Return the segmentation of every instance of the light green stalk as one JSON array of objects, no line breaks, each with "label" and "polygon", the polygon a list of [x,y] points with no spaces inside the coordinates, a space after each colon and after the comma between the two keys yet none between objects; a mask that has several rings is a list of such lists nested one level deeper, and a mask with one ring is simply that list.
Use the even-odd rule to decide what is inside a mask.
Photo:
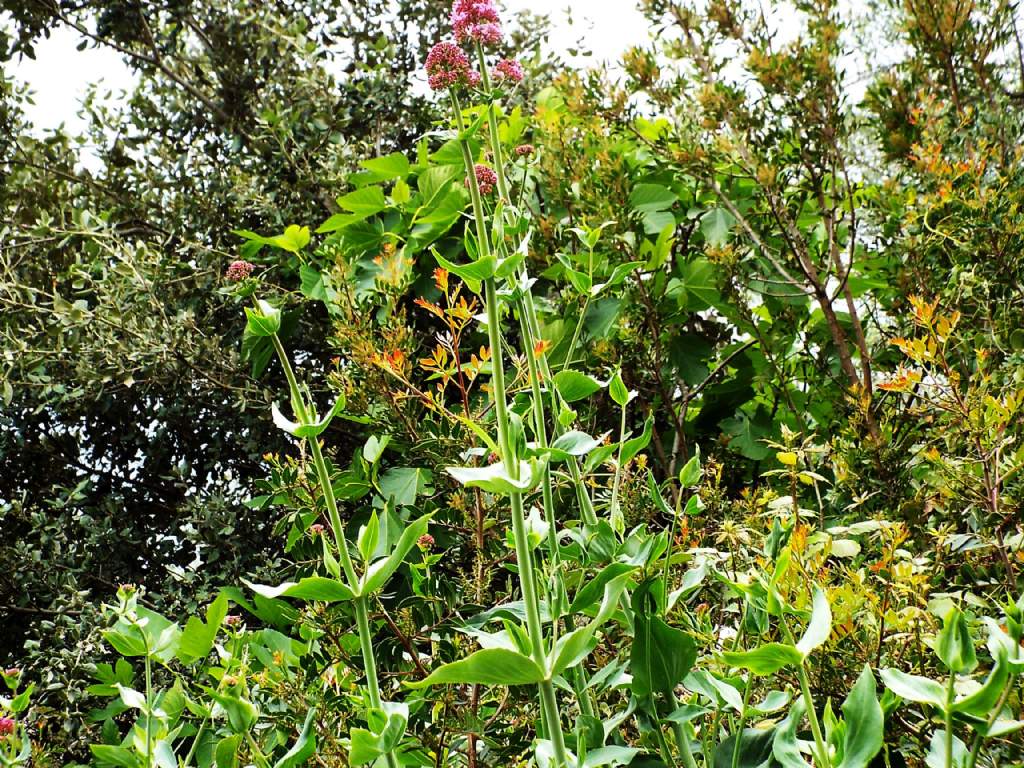
[{"label": "light green stalk", "polygon": [[[495,410],[500,457],[513,480],[518,479],[518,456],[514,455],[509,436],[509,417],[507,405],[499,309],[495,281],[493,277],[483,280],[488,336],[491,351],[492,377],[491,387]],[[521,492],[512,492],[510,496],[512,525],[521,590],[526,611],[527,629],[530,636],[534,660],[542,669],[547,667],[547,656],[537,594],[533,558],[529,543]],[[466,127],[457,95],[452,89],[451,98],[472,201],[480,257],[489,257],[491,253],[489,237],[485,224],[484,211],[475,172],[475,164],[467,141],[462,138]],[[539,684],[541,705],[553,747],[556,766],[563,767],[569,765],[557,700],[552,682],[546,679]]]},{"label": "light green stalk", "polygon": [[[808,718],[818,754],[817,759],[821,764],[821,768],[831,768],[831,761],[821,725],[815,707],[810,688],[809,676],[807,670],[806,661],[801,661],[797,669],[799,680]],[[783,619],[780,624],[789,644],[796,645],[796,640]]]},{"label": "light green stalk", "polygon": [[[545,355],[535,353],[535,345],[542,337],[532,292],[526,280],[525,265],[518,276],[521,289],[518,308],[524,344],[530,369],[531,385],[534,397],[535,421],[542,423],[538,430],[543,430],[544,416],[542,400],[537,396],[540,391],[540,381],[552,382],[552,376]],[[496,111],[492,100],[489,104],[487,113],[489,142],[500,198],[510,203],[511,198],[504,170],[503,151],[499,134]],[[591,500],[583,483],[578,461],[573,457],[567,462],[580,506],[583,520],[587,525],[596,525],[597,517]],[[478,44],[476,49],[480,69],[482,86],[488,93],[491,89],[490,76],[482,46]],[[550,525],[554,525],[553,508],[548,506],[548,496],[552,496],[550,472],[544,477],[545,509]],[[557,412],[557,393],[551,385],[552,407]],[[553,428],[555,438],[563,431],[555,418]],[[500,255],[504,255],[504,243],[498,242],[497,246]],[[542,438],[539,431],[537,437],[539,444]]]},{"label": "light green stalk", "polygon": [[[307,439],[317,477],[327,508],[333,535],[344,575],[349,587],[354,593],[358,593],[360,582],[347,543],[344,524],[341,519],[328,468],[317,437]],[[368,615],[368,605],[366,596],[359,596],[353,602],[371,707],[378,710],[381,706],[382,701]],[[288,383],[291,401],[297,420],[301,423],[307,423],[312,415],[306,405],[286,352],[278,337],[275,333],[271,338]],[[398,761],[393,749],[384,755],[389,768],[398,768]]]}]

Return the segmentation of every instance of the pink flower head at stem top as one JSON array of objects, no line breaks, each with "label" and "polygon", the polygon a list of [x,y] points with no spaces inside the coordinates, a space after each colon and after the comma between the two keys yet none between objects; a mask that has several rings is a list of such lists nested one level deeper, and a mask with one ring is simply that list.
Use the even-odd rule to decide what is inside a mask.
[{"label": "pink flower head at stem top", "polygon": [[[494,191],[498,181],[496,172],[491,168],[485,165],[480,164],[476,164],[474,169],[479,191],[484,195],[488,195]],[[468,188],[470,184],[470,180],[467,176],[465,183]]]},{"label": "pink flower head at stem top", "polygon": [[491,0],[456,0],[453,7],[451,21],[456,39],[459,43],[473,41],[487,45],[494,45],[500,42],[502,38],[500,18],[496,8]]},{"label": "pink flower head at stem top", "polygon": [[247,261],[241,260],[237,260],[230,263],[224,274],[225,279],[231,282],[239,282],[250,277],[255,269],[255,265]]},{"label": "pink flower head at stem top", "polygon": [[0,717],[0,738],[2,738],[10,735],[15,731],[16,723],[14,719],[7,717]]},{"label": "pink flower head at stem top", "polygon": [[522,67],[518,62],[512,59],[503,59],[494,67],[494,73],[495,79],[512,83],[518,83],[523,80],[524,74]]},{"label": "pink flower head at stem top", "polygon": [[527,157],[533,155],[535,152],[535,147],[531,144],[523,144],[515,147],[514,152],[517,157]]},{"label": "pink flower head at stem top", "polygon": [[453,43],[445,41],[435,44],[427,56],[425,66],[428,76],[428,81],[430,88],[436,91],[460,85],[475,85],[479,80],[479,75],[471,70],[468,57],[460,47]]}]

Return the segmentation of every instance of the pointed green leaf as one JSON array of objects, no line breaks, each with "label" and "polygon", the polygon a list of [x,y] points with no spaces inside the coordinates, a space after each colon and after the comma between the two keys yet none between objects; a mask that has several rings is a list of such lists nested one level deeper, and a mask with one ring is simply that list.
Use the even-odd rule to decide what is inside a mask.
[{"label": "pointed green leaf", "polygon": [[804,657],[798,649],[791,645],[771,642],[749,651],[737,652],[726,652],[722,654],[724,661],[731,666],[747,669],[756,675],[762,676],[772,674],[784,667],[799,665]]},{"label": "pointed green leaf", "polygon": [[422,517],[411,523],[405,529],[389,555],[370,566],[365,573],[360,591],[364,595],[371,595],[383,586],[400,565],[421,536],[426,533],[430,519],[430,515]]},{"label": "pointed green leaf", "polygon": [[865,666],[855,685],[842,706],[845,725],[843,736],[843,758],[837,768],[866,768],[883,745],[884,725],[883,711],[876,695],[876,686],[874,676],[869,666]]},{"label": "pointed green leaf", "polygon": [[327,602],[341,602],[353,599],[355,595],[349,587],[340,581],[320,576],[313,576],[302,579],[298,582],[285,582],[275,587],[265,585],[255,584],[244,579],[242,581],[257,594],[270,599],[281,597],[290,597]]},{"label": "pointed green leaf", "polygon": [[896,669],[885,669],[880,672],[881,678],[886,687],[894,693],[902,698],[919,703],[926,703],[941,709],[945,708],[946,695],[942,686],[937,682],[927,678],[908,674]]},{"label": "pointed green leaf", "polygon": [[444,665],[434,670],[426,679],[408,685],[416,688],[432,685],[451,684],[522,685],[538,683],[544,679],[544,672],[531,658],[515,651],[502,648],[491,648],[477,651],[463,660]]},{"label": "pointed green leaf", "polygon": [[827,596],[820,587],[815,586],[813,594],[812,611],[808,626],[803,636],[797,644],[797,648],[805,658],[814,650],[826,642],[831,632],[832,615]]}]

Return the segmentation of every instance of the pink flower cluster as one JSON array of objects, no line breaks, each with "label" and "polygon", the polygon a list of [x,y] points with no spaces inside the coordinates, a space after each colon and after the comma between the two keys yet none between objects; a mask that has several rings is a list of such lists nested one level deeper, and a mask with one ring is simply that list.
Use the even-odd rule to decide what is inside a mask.
[{"label": "pink flower cluster", "polygon": [[441,90],[460,85],[476,85],[479,81],[479,74],[471,70],[469,60],[464,51],[456,44],[446,41],[435,44],[428,54],[425,65],[428,76],[428,84],[432,90]]},{"label": "pink flower cluster", "polygon": [[14,719],[7,717],[0,717],[0,738],[2,738],[11,735],[15,730],[16,726],[16,722]]},{"label": "pink flower cluster", "polygon": [[519,157],[527,157],[533,155],[535,152],[535,147],[531,144],[523,144],[518,146],[514,149],[514,153]]},{"label": "pink flower cluster", "polygon": [[523,80],[524,74],[522,66],[515,60],[506,58],[498,62],[494,69],[494,75],[497,80],[504,80],[513,83],[518,83]]},{"label": "pink flower cluster", "polygon": [[456,39],[460,43],[472,41],[487,45],[494,45],[500,42],[502,38],[502,31],[498,11],[491,0],[456,0],[453,7],[451,22]]},{"label": "pink flower cluster", "polygon": [[255,269],[255,265],[247,261],[241,260],[237,260],[230,263],[224,274],[225,279],[231,282],[239,282],[250,277]]},{"label": "pink flower cluster", "polygon": [[[484,195],[488,195],[493,192],[497,184],[498,180],[496,172],[491,168],[482,164],[475,164],[475,174],[479,190]],[[469,187],[471,180],[467,177],[465,181],[466,186]]]}]

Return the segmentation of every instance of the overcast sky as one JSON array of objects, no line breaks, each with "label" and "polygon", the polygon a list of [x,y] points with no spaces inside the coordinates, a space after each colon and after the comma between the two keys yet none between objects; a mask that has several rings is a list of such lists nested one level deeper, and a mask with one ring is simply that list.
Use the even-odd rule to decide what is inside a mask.
[{"label": "overcast sky", "polygon": [[[40,131],[55,128],[64,123],[73,134],[83,126],[76,113],[89,83],[97,82],[112,93],[131,88],[133,77],[119,54],[104,48],[75,50],[82,38],[75,32],[63,26],[48,38],[40,40],[36,47],[36,59],[14,60],[13,75],[30,86],[34,93],[35,105],[27,110],[28,117]],[[648,41],[648,26],[636,7],[634,0],[557,0],[504,0],[509,11],[525,10],[550,14],[554,25],[551,46],[564,50],[572,46],[583,36],[597,59],[616,60],[627,47]],[[566,9],[573,20],[571,26],[567,21]]]}]

